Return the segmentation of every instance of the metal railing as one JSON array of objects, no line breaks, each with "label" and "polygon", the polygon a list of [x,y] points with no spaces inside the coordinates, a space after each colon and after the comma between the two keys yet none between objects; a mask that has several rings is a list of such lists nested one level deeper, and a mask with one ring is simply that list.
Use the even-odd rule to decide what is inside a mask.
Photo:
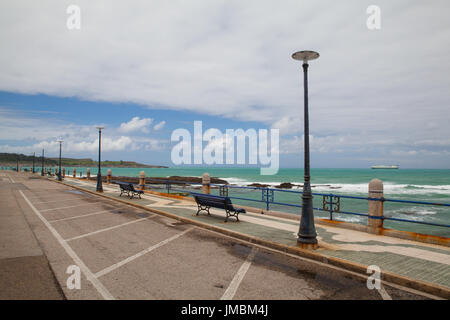
[{"label": "metal railing", "polygon": [[[256,203],[260,203],[268,212],[273,205],[289,207],[302,208],[301,199],[302,191],[281,189],[254,187],[249,187],[220,184],[210,184],[212,191],[217,192],[221,196],[226,196],[232,199]],[[426,225],[438,227],[450,228],[449,224],[438,223],[427,221],[422,221],[384,216],[372,216],[367,213],[349,211],[343,210],[343,199],[371,201],[379,201],[382,205],[386,202],[421,205],[428,205],[435,206],[450,207],[450,203],[441,203],[421,201],[416,201],[385,198],[375,198],[354,196],[342,195],[330,193],[311,193],[315,196],[321,197],[321,207],[315,206],[312,208],[316,211],[325,212],[329,214],[329,220],[335,220],[335,214],[351,215],[369,218]],[[202,183],[198,183],[186,181],[162,180],[154,180],[152,184],[146,184],[146,189],[153,189],[167,193],[180,193],[190,195],[193,191],[188,190],[197,186],[202,186]],[[292,203],[277,201],[277,193],[289,193],[299,195],[298,199],[298,203]],[[260,192],[260,197],[254,198],[233,195],[229,195],[231,190],[249,190],[255,192]],[[153,181],[147,178],[147,182]]]}]

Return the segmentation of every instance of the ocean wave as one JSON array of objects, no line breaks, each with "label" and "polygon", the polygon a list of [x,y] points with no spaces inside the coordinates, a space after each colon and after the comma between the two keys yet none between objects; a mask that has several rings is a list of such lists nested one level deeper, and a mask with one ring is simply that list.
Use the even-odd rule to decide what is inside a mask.
[{"label": "ocean wave", "polygon": [[[387,195],[391,194],[410,195],[418,195],[437,194],[450,196],[450,185],[429,185],[407,184],[400,184],[388,182],[384,182],[384,194]],[[312,191],[319,193],[327,193],[331,192],[336,193],[359,194],[367,195],[368,191],[368,183],[328,183],[316,184],[312,183]],[[274,182],[258,181],[250,181],[242,178],[230,177],[228,178],[223,178],[231,184],[239,186],[247,186],[253,183],[257,183],[267,185],[270,187],[274,187],[289,181],[278,181]],[[295,190],[301,190],[302,188],[303,182],[290,182],[295,185],[292,189]]]}]

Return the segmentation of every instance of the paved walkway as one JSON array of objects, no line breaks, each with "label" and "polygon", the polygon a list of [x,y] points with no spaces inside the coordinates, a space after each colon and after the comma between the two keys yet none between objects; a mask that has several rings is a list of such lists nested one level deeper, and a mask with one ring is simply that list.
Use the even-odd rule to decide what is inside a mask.
[{"label": "paved walkway", "polygon": [[[50,266],[67,299],[309,299],[413,299],[434,298],[436,297],[387,282],[378,290],[369,290],[366,285],[367,276],[294,255],[279,252],[223,235],[232,232],[294,248],[299,223],[292,220],[250,213],[243,215],[240,223],[230,222],[224,223],[224,213],[219,210],[211,210],[212,216],[195,216],[196,207],[193,202],[147,194],[141,200],[120,198],[117,185],[104,185],[104,195],[110,199],[86,192],[95,190],[95,184],[84,180],[66,178],[64,186],[29,174],[1,171],[0,176],[0,190],[10,190],[5,203],[13,196],[35,237]],[[449,288],[449,248],[414,242],[321,225],[317,227],[321,248],[314,253],[329,259],[340,258],[344,261],[366,265],[378,265],[382,270]],[[82,286],[79,291],[68,287],[68,268],[72,265],[78,266],[82,273]],[[182,222],[141,209],[145,207],[171,215]],[[6,236],[0,242],[17,241]],[[132,207],[126,203],[137,204],[142,207]],[[4,215],[5,211],[2,206],[0,214]],[[221,231],[213,232],[207,228]]]}]

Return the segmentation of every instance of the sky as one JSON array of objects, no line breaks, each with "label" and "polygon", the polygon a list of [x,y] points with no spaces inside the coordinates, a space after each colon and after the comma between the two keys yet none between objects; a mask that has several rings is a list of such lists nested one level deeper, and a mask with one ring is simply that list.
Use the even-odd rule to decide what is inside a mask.
[{"label": "sky", "polygon": [[[203,129],[280,129],[280,167],[303,167],[303,78],[301,62],[291,59],[292,53],[301,50],[314,50],[320,53],[320,58],[309,63],[309,87],[311,166],[322,168],[366,168],[375,164],[398,164],[403,168],[450,168],[450,25],[448,0],[418,1],[347,0],[343,1],[189,0],[113,1],[45,0],[41,1],[3,0],[0,5],[0,152],[39,153],[44,147],[48,156],[58,156],[57,138],[63,137],[64,157],[96,158],[98,141],[97,125],[105,126],[102,142],[104,160],[127,160],[150,164],[173,166],[171,159],[171,134],[177,127],[193,131],[193,121],[203,121]],[[370,4],[380,7],[380,29],[370,30],[366,23],[370,15],[366,11]],[[80,7],[80,29],[68,29],[67,20],[72,16],[66,10],[71,4]]]}]

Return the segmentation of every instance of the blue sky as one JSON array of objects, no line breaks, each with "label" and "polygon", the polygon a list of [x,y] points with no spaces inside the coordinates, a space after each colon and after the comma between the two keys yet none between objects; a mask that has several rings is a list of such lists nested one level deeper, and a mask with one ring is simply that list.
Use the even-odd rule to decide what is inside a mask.
[{"label": "blue sky", "polygon": [[[96,124],[104,124],[104,159],[133,161],[171,166],[171,134],[177,127],[192,130],[195,119],[203,121],[204,129],[280,129],[280,163],[282,167],[303,167],[303,93],[300,63],[289,58],[293,52],[305,49],[317,50],[322,56],[310,64],[310,110],[312,167],[368,167],[374,164],[399,164],[404,168],[450,168],[450,59],[450,22],[446,16],[450,6],[448,1],[370,1],[352,0],[341,3],[327,0],[311,1],[201,1],[135,1],[131,7],[128,2],[44,0],[39,2],[6,0],[0,3],[0,42],[4,44],[0,53],[0,151],[28,153],[39,152],[44,146],[50,156],[57,156],[56,140],[61,134],[65,141],[64,155],[96,158]],[[81,8],[81,30],[68,30],[66,8],[73,3]],[[381,30],[368,30],[366,8],[373,3],[381,8]]]}]

